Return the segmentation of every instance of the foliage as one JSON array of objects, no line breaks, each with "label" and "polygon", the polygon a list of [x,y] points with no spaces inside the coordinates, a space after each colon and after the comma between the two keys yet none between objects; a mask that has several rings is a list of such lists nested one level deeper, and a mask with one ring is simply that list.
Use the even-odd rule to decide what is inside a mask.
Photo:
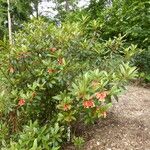
[{"label": "foliage", "polygon": [[80,149],[78,150],[82,149],[83,146],[85,142],[83,138],[81,137],[74,137],[73,140],[74,146],[75,144],[76,149]]},{"label": "foliage", "polygon": [[1,140],[0,147],[1,147],[3,142],[9,137],[9,133],[8,129],[7,124],[1,121],[0,122],[0,142]]},{"label": "foliage", "polygon": [[149,35],[150,35],[149,22],[150,18],[149,17],[150,7],[150,2],[147,0],[142,0],[144,1],[138,0],[114,0],[110,3],[105,1],[92,1],[87,10],[88,10],[89,14],[89,22],[94,22],[95,20],[100,23],[97,27],[97,29],[101,34],[101,38],[106,40],[111,37],[118,35],[120,33],[124,35],[126,35],[126,43],[129,44],[134,43],[132,44],[136,44],[141,48],[145,50],[141,53],[137,55],[134,60],[136,65],[138,66],[140,71],[144,71],[144,73],[148,75],[149,73],[149,59],[150,61],[149,54],[149,47],[150,43],[148,39]]},{"label": "foliage", "polygon": [[[7,13],[7,9],[5,9],[7,5],[5,1],[4,3],[4,0],[0,0],[0,34],[3,38],[4,34],[6,34],[6,31],[7,33],[5,26],[6,28],[6,24],[4,23],[6,23]],[[0,38],[1,40],[1,36]]]},{"label": "foliage", "polygon": [[96,19],[105,11],[106,5],[111,5],[108,3],[111,3],[107,0],[91,0],[89,5],[87,9],[87,12],[88,10],[90,14],[90,18],[95,19]]},{"label": "foliage", "polygon": [[20,149],[24,150],[28,149],[29,150],[39,150],[43,149],[48,150],[51,148],[53,150],[58,150],[60,148],[58,143],[61,143],[62,141],[61,137],[62,135],[63,128],[61,127],[56,123],[53,127],[51,126],[46,126],[40,127],[37,121],[32,123],[31,120],[29,124],[30,125],[26,125],[21,133],[19,133],[19,137],[17,142],[13,142],[11,139],[10,145],[8,148],[6,145],[6,148],[2,148],[2,150],[20,150]]},{"label": "foliage", "polygon": [[148,47],[148,49],[143,50],[143,52],[139,55],[136,56],[136,62],[135,62],[138,67],[139,68],[141,73],[140,77],[144,79],[146,82],[150,82],[150,77],[149,79],[150,75],[150,68],[149,70],[150,66],[150,47]]},{"label": "foliage", "polygon": [[57,15],[54,17],[60,20],[64,20],[68,14],[69,13],[72,11],[75,12],[76,11],[78,7],[77,8],[77,4],[79,0],[53,0],[54,4],[55,2],[55,8],[53,9],[57,11]]},{"label": "foliage", "polygon": [[[8,118],[8,131],[13,134],[17,133],[21,130],[23,130],[19,137],[17,137],[18,141],[12,139],[9,146],[6,143],[6,147],[15,148],[23,148],[30,149],[35,145],[36,149],[42,148],[42,137],[44,138],[46,143],[45,145],[56,148],[60,146],[61,141],[56,139],[59,138],[64,141],[68,139],[73,131],[72,127],[76,122],[93,123],[99,118],[105,118],[107,114],[107,110],[112,106],[111,100],[113,97],[118,100],[117,96],[122,92],[126,83],[131,79],[136,78],[136,68],[129,62],[138,50],[136,46],[132,45],[127,47],[125,44],[122,36],[115,37],[106,41],[99,41],[100,34],[93,32],[97,23],[85,25],[85,19],[82,24],[79,22],[63,23],[61,28],[58,28],[52,24],[47,23],[39,19],[40,20],[34,20],[30,23],[24,25],[24,29],[15,34],[15,44],[10,47],[5,47],[9,53],[9,56],[4,49],[0,55],[1,65],[1,73],[2,75],[1,82],[5,83],[5,88],[8,90],[4,90],[0,93],[10,100],[9,109],[4,115],[4,111],[2,111],[2,118]],[[23,125],[27,124],[29,119],[33,122],[37,119],[38,123],[32,123],[28,127],[23,128]],[[31,133],[36,137],[28,139],[31,129]],[[51,143],[56,143],[56,145],[48,145]],[[47,123],[47,127],[42,125]],[[49,143],[47,143],[47,135]],[[49,127],[48,126],[52,127],[52,131]],[[43,135],[40,134],[44,131]],[[52,137],[53,133],[55,138]]]},{"label": "foliage", "polygon": [[[19,28],[20,28],[20,24],[24,21],[30,20],[29,19],[31,13],[32,15],[32,8],[30,4],[30,0],[23,1],[17,0],[11,0],[10,2],[10,6],[11,6],[10,10],[9,10],[11,15],[12,23],[13,30],[15,30]],[[7,1],[5,0],[0,0],[0,31],[1,37],[0,36],[1,40],[5,34],[6,37],[8,33],[7,29],[8,27],[7,10],[8,9],[7,7]]]}]

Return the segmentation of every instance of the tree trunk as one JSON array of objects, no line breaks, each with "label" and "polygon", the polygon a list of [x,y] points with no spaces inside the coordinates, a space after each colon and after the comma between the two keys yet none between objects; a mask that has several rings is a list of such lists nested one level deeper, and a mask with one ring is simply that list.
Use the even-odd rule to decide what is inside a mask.
[{"label": "tree trunk", "polygon": [[68,0],[65,0],[65,9],[67,13],[69,10],[69,4]]},{"label": "tree trunk", "polygon": [[39,0],[38,0],[35,2],[35,6],[36,16],[37,20],[39,17]]},{"label": "tree trunk", "polygon": [[7,8],[8,14],[8,23],[9,37],[9,42],[11,46],[13,42],[12,41],[12,25],[11,21],[10,8],[10,2],[11,1],[7,0],[8,10]]}]

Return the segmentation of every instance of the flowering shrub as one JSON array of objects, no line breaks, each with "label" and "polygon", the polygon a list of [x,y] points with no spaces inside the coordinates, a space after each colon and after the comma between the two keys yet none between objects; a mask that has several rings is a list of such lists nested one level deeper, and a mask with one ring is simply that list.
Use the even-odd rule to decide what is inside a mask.
[{"label": "flowering shrub", "polygon": [[[135,52],[136,46],[132,45],[128,47],[124,47],[124,42],[120,36],[105,42],[99,42],[99,36],[94,33],[86,35],[86,26],[82,26],[82,24],[76,23],[64,23],[60,29],[51,24],[46,23],[41,20],[35,20],[32,22],[25,25],[23,30],[15,34],[15,38],[14,45],[8,49],[9,51],[9,55],[4,53],[1,57],[1,69],[2,77],[1,79],[5,84],[8,94],[4,96],[10,101],[9,107],[9,111],[4,115],[8,117],[9,130],[14,133],[22,130],[22,126],[30,120],[34,121],[37,120],[40,125],[49,124],[52,126],[56,123],[64,129],[55,135],[61,137],[61,140],[57,141],[57,148],[64,138],[70,141],[72,130],[72,125],[79,121],[86,123],[94,123],[95,120],[101,117],[106,118],[108,108],[112,106],[111,100],[113,97],[117,99],[118,94],[124,89],[124,86],[128,80],[133,79],[136,75],[136,68],[132,66],[129,62]],[[33,141],[27,141],[32,145],[39,141],[31,140]],[[56,139],[48,136],[50,141],[56,141]],[[49,148],[55,147],[55,145],[49,145]],[[22,139],[21,135],[18,139]],[[34,132],[34,127],[32,129]],[[27,134],[23,132],[22,134]]]}]

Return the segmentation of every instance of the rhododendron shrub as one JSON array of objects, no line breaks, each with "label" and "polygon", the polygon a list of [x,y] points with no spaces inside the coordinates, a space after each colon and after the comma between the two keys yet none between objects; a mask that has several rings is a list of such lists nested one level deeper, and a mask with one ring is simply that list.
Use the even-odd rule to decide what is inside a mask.
[{"label": "rhododendron shrub", "polygon": [[92,123],[99,118],[105,118],[107,115],[108,108],[112,106],[112,102],[111,101],[113,97],[117,99],[117,97],[123,89],[128,80],[133,79],[136,75],[136,68],[129,62],[136,51],[136,46],[132,45],[128,47],[124,47],[124,42],[121,36],[116,37],[107,41],[99,42],[100,35],[95,34],[95,31],[87,36],[86,31],[90,27],[77,23],[64,23],[61,28],[58,28],[52,24],[48,24],[41,20],[33,20],[31,23],[25,24],[22,30],[15,34],[15,40],[13,45],[8,48],[9,54],[8,53],[1,56],[1,67],[2,79],[9,94],[4,96],[4,97],[8,98],[11,103],[9,106],[8,116],[8,118],[13,111],[13,116],[16,120],[15,125],[10,118],[8,123],[11,123],[15,132],[21,129],[23,124],[26,124],[30,120],[34,121],[37,120],[41,124],[49,123],[53,125],[56,121],[60,125],[64,127],[64,134],[63,138],[68,138],[68,133],[70,129],[72,130],[71,126],[77,122]]}]

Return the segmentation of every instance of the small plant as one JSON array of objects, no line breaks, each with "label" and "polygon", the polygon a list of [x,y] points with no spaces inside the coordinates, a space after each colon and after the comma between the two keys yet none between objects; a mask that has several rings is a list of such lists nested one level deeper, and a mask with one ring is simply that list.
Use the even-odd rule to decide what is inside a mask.
[{"label": "small plant", "polygon": [[83,147],[85,142],[83,138],[84,137],[75,137],[75,135],[72,141],[74,145],[77,150],[81,150]]}]

